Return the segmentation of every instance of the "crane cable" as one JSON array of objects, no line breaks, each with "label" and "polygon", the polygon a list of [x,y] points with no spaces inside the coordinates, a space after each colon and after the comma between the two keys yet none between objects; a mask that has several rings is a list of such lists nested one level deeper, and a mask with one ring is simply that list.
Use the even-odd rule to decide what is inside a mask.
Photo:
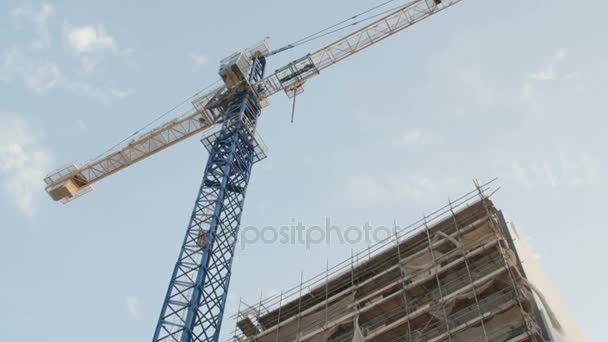
[{"label": "crane cable", "polygon": [[410,3],[405,4],[391,8],[360,20],[338,28],[302,42],[295,46],[304,44],[309,42],[340,31],[362,23],[370,20],[384,15],[407,7],[411,5],[411,1]]},{"label": "crane cable", "polygon": [[123,144],[128,140],[142,132],[144,130],[176,110],[177,109],[201,94],[214,86],[221,81],[219,78],[218,80],[201,89],[191,96],[185,99],[178,104],[173,107],[155,118],[142,127],[138,129],[133,133],[119,142],[115,144],[99,155],[93,159],[95,160],[103,156],[112,151],[118,147]]},{"label": "crane cable", "polygon": [[[269,57],[307,43],[351,27],[385,14],[409,6],[414,2],[420,1],[421,0],[412,1],[383,11],[367,17],[362,18],[349,24],[348,22],[356,19],[381,7],[383,7],[397,0],[388,0],[383,2],[353,16],[334,24],[314,33],[297,40],[278,49],[272,51],[265,56]],[[347,25],[340,26],[340,25],[345,24]]]}]

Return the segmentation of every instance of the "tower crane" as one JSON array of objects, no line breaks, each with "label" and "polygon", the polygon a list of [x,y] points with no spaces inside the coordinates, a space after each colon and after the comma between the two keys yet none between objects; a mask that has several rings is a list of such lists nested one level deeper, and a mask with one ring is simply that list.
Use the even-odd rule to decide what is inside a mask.
[{"label": "tower crane", "polygon": [[202,181],[179,254],[173,270],[152,341],[191,342],[218,341],[231,275],[231,271],[247,187],[254,164],[267,157],[267,150],[256,130],[262,108],[267,106],[272,95],[284,91],[290,99],[302,92],[304,84],[323,70],[461,1],[457,0],[415,0],[392,10],[386,15],[316,51],[293,61],[264,77],[268,58],[294,46],[290,45],[271,52],[265,41],[251,48],[233,54],[222,60],[219,73],[225,83],[192,100],[193,110],[141,135],[111,151],[82,165],[71,165],[51,173],[45,178],[46,190],[53,200],[66,203],[91,191],[95,183],[152,155],[195,135],[202,134],[202,142],[209,154]]}]

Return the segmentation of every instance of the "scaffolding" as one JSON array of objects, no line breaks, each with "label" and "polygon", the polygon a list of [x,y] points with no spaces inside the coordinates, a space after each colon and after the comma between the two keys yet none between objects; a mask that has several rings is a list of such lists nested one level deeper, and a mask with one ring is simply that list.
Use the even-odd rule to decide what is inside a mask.
[{"label": "scaffolding", "polygon": [[503,341],[516,342],[549,340],[546,325],[539,313],[532,291],[533,287],[527,280],[520,261],[513,246],[510,233],[501,212],[496,209],[490,198],[494,194],[491,182],[483,185],[476,184],[475,190],[468,193],[403,229],[395,229],[394,237],[380,242],[313,277],[288,290],[250,305],[241,301],[235,318],[236,326],[230,340],[236,342],[271,342],[296,341],[300,342],[429,341],[469,342],[474,341]]}]

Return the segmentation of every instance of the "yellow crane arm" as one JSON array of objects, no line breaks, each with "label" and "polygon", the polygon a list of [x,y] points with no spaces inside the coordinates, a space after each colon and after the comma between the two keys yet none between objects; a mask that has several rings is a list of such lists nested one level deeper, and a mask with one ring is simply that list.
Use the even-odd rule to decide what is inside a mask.
[{"label": "yellow crane arm", "polygon": [[206,105],[215,95],[225,91],[225,87],[221,86],[212,90],[193,101],[194,109],[179,117],[154,129],[136,137],[125,145],[116,150],[111,151],[81,166],[73,164],[51,173],[44,179],[47,191],[54,200],[65,202],[69,201],[91,191],[94,183],[158,152],[192,136],[212,128],[221,122],[222,118],[207,110]]},{"label": "yellow crane arm", "polygon": [[[213,132],[223,120],[221,114],[207,108],[210,101],[219,96],[230,92],[232,88],[221,86],[193,100],[194,109],[186,114],[135,138],[126,145],[111,151],[81,166],[76,164],[69,165],[50,174],[45,178],[46,190],[53,199],[64,203],[91,191],[94,183],[164,149],[201,132],[213,138]],[[414,0],[364,27],[338,40],[279,69],[275,73],[254,84],[253,88],[262,106],[267,106],[268,98],[282,90],[291,98],[303,91],[304,82],[326,68],[400,31],[463,0]]]},{"label": "yellow crane arm", "polygon": [[302,92],[304,82],[318,74],[324,69],[361,51],[366,48],[375,44],[441,11],[458,3],[463,0],[416,0],[403,6],[360,29],[312,53],[298,59],[279,69],[273,74],[266,77],[254,85],[256,90],[261,97],[267,97],[284,90],[288,96],[292,97]]}]

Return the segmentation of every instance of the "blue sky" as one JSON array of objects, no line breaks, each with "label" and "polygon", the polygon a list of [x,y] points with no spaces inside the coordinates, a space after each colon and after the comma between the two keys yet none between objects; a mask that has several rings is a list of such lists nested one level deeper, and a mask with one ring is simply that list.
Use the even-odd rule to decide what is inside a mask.
[{"label": "blue sky", "polygon": [[[571,1],[466,1],[331,68],[312,81],[298,100],[295,123],[289,124],[290,102],[282,93],[275,96],[261,118],[259,129],[270,150],[270,157],[255,166],[242,222],[244,226],[280,226],[301,220],[305,225],[323,225],[327,216],[338,226],[407,224],[473,187],[471,180],[499,177],[501,189],[494,201],[523,232],[589,341],[600,341],[604,335],[603,315],[608,299],[602,294],[608,280],[601,270],[608,240],[603,215],[606,192],[606,86],[608,79],[605,38],[607,4],[595,0],[582,5]],[[75,160],[87,161],[197,90],[217,80],[218,60],[270,35],[270,45],[277,47],[378,3],[370,0],[293,2],[273,0],[229,2],[144,2],[126,1],[82,2],[1,1],[0,6],[0,272],[0,332],[4,341],[130,341],[150,339],[200,180],[207,154],[196,138],[184,142],[96,185],[96,191],[66,206],[53,203],[43,191],[42,178],[49,170]],[[306,246],[257,242],[237,252],[228,310],[233,313],[240,297],[249,302],[297,283],[301,272],[310,276],[349,256],[352,250],[365,249],[365,243]],[[321,46],[323,40],[272,58],[270,71]],[[234,328],[229,321],[223,331]]]}]

